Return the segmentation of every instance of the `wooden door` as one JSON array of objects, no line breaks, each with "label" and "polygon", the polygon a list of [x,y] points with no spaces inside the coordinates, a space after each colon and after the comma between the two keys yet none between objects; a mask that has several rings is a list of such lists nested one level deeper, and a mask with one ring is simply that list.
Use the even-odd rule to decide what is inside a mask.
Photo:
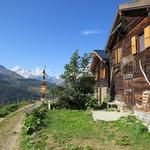
[{"label": "wooden door", "polygon": [[128,106],[133,106],[134,104],[134,85],[133,74],[131,73],[127,74],[125,74],[123,78],[124,78],[124,92],[125,104]]}]

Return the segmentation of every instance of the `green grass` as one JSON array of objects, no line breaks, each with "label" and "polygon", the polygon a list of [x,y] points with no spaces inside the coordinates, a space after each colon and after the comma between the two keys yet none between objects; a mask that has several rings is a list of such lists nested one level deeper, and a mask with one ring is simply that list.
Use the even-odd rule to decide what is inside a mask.
[{"label": "green grass", "polygon": [[129,116],[128,118],[121,118],[120,120],[112,122],[103,122],[105,121],[94,122],[91,116],[90,112],[86,111],[64,110],[56,110],[54,111],[49,111],[45,120],[45,122],[47,125],[46,127],[39,131],[33,136],[31,137],[23,135],[24,137],[22,144],[23,149],[26,150],[30,149],[33,150],[71,150],[107,150],[111,149],[120,150],[124,149],[125,150],[150,150],[150,135],[145,127],[138,121],[133,117]]},{"label": "green grass", "polygon": [[20,108],[30,103],[28,102],[22,102],[18,104],[9,104],[1,106],[0,107],[0,118],[6,117],[8,115],[13,112],[14,112]]}]

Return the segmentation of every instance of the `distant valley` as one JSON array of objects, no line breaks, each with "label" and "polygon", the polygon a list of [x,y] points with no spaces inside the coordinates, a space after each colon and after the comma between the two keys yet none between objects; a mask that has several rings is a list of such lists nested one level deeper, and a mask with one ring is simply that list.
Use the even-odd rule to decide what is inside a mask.
[{"label": "distant valley", "polygon": [[[41,81],[35,79],[25,78],[22,76],[13,71],[10,70],[1,65],[0,66],[0,104],[6,103],[9,102],[14,102],[18,100],[33,99],[39,99],[40,97],[40,91]],[[51,87],[56,85],[53,83],[47,82],[47,87]]]}]

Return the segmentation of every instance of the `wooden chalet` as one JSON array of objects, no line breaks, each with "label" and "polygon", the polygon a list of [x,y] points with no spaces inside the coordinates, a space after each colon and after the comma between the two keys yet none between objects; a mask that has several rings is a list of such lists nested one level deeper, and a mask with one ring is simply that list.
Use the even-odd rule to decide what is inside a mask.
[{"label": "wooden chalet", "polygon": [[133,106],[137,103],[140,103],[142,96],[143,91],[150,90],[150,33],[150,0],[141,0],[126,4],[121,4],[118,9],[108,40],[106,44],[105,51],[109,55],[110,69],[110,81],[109,79],[110,84],[109,88],[110,100],[122,101],[128,106]]},{"label": "wooden chalet", "polygon": [[100,102],[101,104],[107,95],[108,83],[108,77],[109,79],[108,72],[109,68],[108,61],[108,57],[105,52],[104,50],[94,50],[92,54],[92,60],[91,69],[95,78],[95,95],[98,100],[99,104]]}]

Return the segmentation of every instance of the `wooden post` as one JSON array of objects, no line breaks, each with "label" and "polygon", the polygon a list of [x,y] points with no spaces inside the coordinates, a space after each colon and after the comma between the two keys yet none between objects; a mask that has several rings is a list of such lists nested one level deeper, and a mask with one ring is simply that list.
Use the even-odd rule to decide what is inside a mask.
[{"label": "wooden post", "polygon": [[48,110],[51,110],[51,100],[48,100]]},{"label": "wooden post", "polygon": [[42,78],[41,91],[41,100],[43,104],[44,102],[45,95],[46,89],[46,83],[45,82],[46,74],[45,70],[46,66],[45,66],[42,73]]}]

